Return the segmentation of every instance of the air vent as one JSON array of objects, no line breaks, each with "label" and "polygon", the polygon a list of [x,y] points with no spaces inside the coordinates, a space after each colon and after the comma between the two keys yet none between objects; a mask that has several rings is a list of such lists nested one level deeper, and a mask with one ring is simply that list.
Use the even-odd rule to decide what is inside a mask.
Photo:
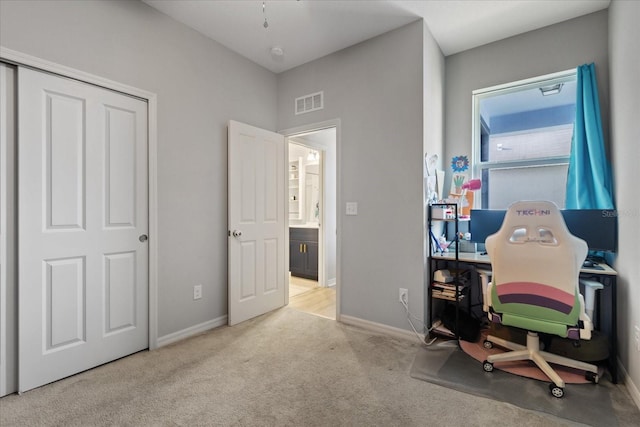
[{"label": "air vent", "polygon": [[296,115],[318,110],[323,109],[323,92],[319,92],[312,94],[303,96],[295,99],[295,113]]}]

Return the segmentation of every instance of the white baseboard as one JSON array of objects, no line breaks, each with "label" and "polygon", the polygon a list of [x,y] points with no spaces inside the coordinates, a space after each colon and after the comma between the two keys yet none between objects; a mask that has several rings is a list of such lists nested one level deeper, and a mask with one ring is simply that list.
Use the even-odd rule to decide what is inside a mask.
[{"label": "white baseboard", "polygon": [[629,376],[628,373],[618,359],[618,383],[623,382],[636,405],[640,410],[640,391],[637,386],[633,382]]},{"label": "white baseboard", "polygon": [[332,278],[334,279],[329,279],[327,282],[327,287],[335,287],[337,282],[336,278]]},{"label": "white baseboard", "polygon": [[[340,315],[338,321],[346,324],[363,328],[371,331],[388,335],[398,338],[416,340],[417,338],[414,332],[370,321],[347,315]],[[424,342],[425,338],[425,334],[419,334],[421,342]]]},{"label": "white baseboard", "polygon": [[192,326],[188,328],[163,336],[158,338],[157,342],[158,348],[193,336],[212,329],[222,326],[227,325],[227,314],[218,318]]}]

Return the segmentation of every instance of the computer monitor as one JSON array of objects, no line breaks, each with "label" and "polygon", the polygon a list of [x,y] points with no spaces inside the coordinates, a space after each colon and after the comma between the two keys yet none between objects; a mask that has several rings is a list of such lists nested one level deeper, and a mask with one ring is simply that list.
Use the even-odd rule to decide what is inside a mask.
[{"label": "computer monitor", "polygon": [[606,251],[615,252],[617,249],[617,216],[615,210],[592,209],[593,210],[563,210],[561,211],[568,229],[575,236],[585,240],[588,246],[591,251]]},{"label": "computer monitor", "polygon": [[[615,210],[594,209],[590,210],[561,210],[562,215],[571,234],[584,240],[591,251],[606,251],[615,252],[617,248],[617,216]],[[471,213],[470,229],[472,241],[483,244],[488,236],[498,231],[503,221],[507,210],[499,210],[473,209]]]},{"label": "computer monitor", "polygon": [[500,228],[503,222],[507,210],[475,209],[471,210],[469,229],[471,234],[471,240],[474,242],[484,244],[487,237],[492,234],[496,233]]}]

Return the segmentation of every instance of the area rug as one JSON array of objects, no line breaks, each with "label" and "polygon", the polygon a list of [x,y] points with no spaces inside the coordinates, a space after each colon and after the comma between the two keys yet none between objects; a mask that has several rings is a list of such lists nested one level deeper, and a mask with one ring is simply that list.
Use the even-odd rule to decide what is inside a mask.
[{"label": "area rug", "polygon": [[567,384],[565,388],[565,396],[560,399],[551,396],[548,386],[549,382],[529,379],[507,373],[497,369],[490,373],[484,372],[481,363],[465,353],[458,346],[456,341],[438,341],[428,347],[420,347],[410,370],[411,377],[437,384],[456,390],[505,402],[527,409],[543,412],[577,422],[595,426],[617,426],[619,423],[612,406],[611,393],[612,384],[603,380],[598,384]]}]

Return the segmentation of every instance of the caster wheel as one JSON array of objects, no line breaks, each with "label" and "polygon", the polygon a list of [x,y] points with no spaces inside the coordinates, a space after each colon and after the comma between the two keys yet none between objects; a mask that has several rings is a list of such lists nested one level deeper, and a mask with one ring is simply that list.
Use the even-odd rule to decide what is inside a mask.
[{"label": "caster wheel", "polygon": [[590,372],[586,372],[585,377],[586,380],[592,382],[593,384],[597,384],[599,381],[599,375],[596,373]]},{"label": "caster wheel", "polygon": [[483,363],[483,370],[486,372],[492,372],[494,369],[493,363],[489,362],[485,360]]},{"label": "caster wheel", "polygon": [[554,397],[558,398],[562,398],[564,395],[564,389],[555,385],[556,384],[550,384],[549,387],[551,393]]},{"label": "caster wheel", "polygon": [[483,342],[483,346],[485,349],[489,349],[493,348],[493,343],[491,341],[485,340]]}]

